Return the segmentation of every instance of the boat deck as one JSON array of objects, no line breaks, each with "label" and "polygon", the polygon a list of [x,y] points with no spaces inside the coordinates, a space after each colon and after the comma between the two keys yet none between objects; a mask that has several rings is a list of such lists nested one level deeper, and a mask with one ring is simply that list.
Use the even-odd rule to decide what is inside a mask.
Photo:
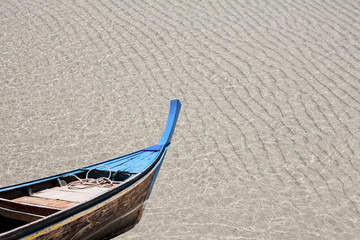
[{"label": "boat deck", "polygon": [[[72,171],[7,187],[0,188],[0,239],[18,239],[46,227],[44,231],[50,236],[41,239],[56,239],[60,238],[73,239],[79,239],[83,235],[93,239],[100,239],[113,237],[133,227],[140,220],[143,209],[143,202],[149,197],[154,182],[172,137],[181,106],[180,101],[172,99],[170,107],[169,115],[165,130],[158,144],[127,155],[105,161]],[[72,231],[62,225],[55,229],[50,229],[51,225],[77,213],[85,220],[75,220],[70,223]],[[80,212],[91,208],[98,209],[95,205],[101,202],[105,203],[99,206],[100,210],[82,216]],[[115,201],[110,197],[121,194],[122,198]],[[74,231],[80,230],[81,229],[74,237]],[[93,232],[87,232],[89,226]],[[100,213],[102,218],[97,218]],[[67,235],[59,234],[59,231]],[[103,219],[106,219],[105,225]]]},{"label": "boat deck", "polygon": [[66,186],[62,186],[60,187],[56,187],[40,191],[33,194],[32,197],[42,198],[46,199],[59,200],[78,203],[84,202],[96,196],[109,190],[111,188],[107,187],[97,187],[99,186],[83,189],[70,189]]},{"label": "boat deck", "polygon": [[[67,185],[55,186],[37,191],[33,193],[31,187],[27,188],[27,195],[25,195],[10,199],[0,197],[0,233],[19,226],[39,220],[56,213],[72,207],[89,200],[109,190],[119,184],[117,181],[110,186],[92,186],[88,188],[80,189],[70,189]],[[12,224],[4,224],[9,221]],[[59,180],[55,182],[61,183],[61,181]]]},{"label": "boat deck", "polygon": [[[53,214],[70,208],[90,200],[106,192],[142,171],[156,160],[163,145],[156,145],[149,148],[124,156],[106,161],[102,163],[86,167],[61,175],[42,180],[35,181],[31,184],[27,183],[3,189],[0,192],[0,234],[8,231],[34,222],[48,217]],[[110,186],[105,183],[102,185],[96,184],[88,188],[81,188],[86,185],[79,184],[79,179],[83,180],[88,177],[89,179],[110,178],[112,185]]]},{"label": "boat deck", "polygon": [[39,197],[31,196],[25,196],[15,199],[11,200],[14,202],[22,204],[28,204],[40,206],[44,206],[61,210],[69,208],[74,206],[78,204],[78,202],[67,201],[63,200],[55,199],[51,199]]}]

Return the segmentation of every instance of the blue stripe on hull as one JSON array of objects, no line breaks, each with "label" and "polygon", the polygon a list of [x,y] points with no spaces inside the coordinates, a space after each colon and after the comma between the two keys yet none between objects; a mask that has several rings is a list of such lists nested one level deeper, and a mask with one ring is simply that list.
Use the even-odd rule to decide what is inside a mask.
[{"label": "blue stripe on hull", "polygon": [[151,193],[156,180],[158,174],[160,170],[162,163],[167,151],[168,147],[166,147],[166,148],[163,155],[162,156],[159,162],[159,164],[156,170],[155,171],[155,172],[150,188],[146,198],[147,199],[149,198]]}]

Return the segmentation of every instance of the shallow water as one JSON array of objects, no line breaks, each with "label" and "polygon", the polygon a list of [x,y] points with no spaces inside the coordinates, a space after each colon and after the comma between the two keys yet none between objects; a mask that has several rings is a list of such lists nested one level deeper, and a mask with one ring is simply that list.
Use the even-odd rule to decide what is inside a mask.
[{"label": "shallow water", "polygon": [[156,144],[165,126],[170,99],[179,98],[183,105],[173,140],[142,219],[136,227],[118,239],[359,239],[360,203],[359,199],[360,165],[360,85],[359,24],[360,4],[355,1],[271,1],[264,2],[244,1],[193,1],[177,2],[157,1],[145,2],[141,1],[123,2],[102,0],[94,2],[40,1],[3,1],[0,5],[0,172],[0,187],[70,170],[111,158]]}]

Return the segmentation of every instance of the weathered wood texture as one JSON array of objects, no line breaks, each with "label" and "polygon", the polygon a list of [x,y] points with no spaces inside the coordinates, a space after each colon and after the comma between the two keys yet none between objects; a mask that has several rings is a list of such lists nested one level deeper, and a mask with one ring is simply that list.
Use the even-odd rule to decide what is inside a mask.
[{"label": "weathered wood texture", "polygon": [[66,186],[61,186],[63,187],[56,187],[40,191],[33,194],[34,197],[37,197],[49,199],[61,200],[73,202],[78,202],[78,203],[86,201],[93,197],[106,191],[110,189],[110,188],[99,187],[95,186],[90,188],[80,189],[70,189]]},{"label": "weathered wood texture", "polygon": [[55,208],[60,209],[65,209],[74,206],[78,204],[77,202],[73,202],[61,200],[49,199],[37,197],[24,196],[13,200],[12,201],[19,203],[25,203],[37,205],[42,206],[46,206]]},{"label": "weathered wood texture", "polygon": [[35,214],[19,211],[6,208],[0,207],[0,216],[1,216],[12,219],[17,220],[24,222],[32,222],[43,218],[43,216]]},{"label": "weathered wood texture", "polygon": [[50,228],[44,233],[33,238],[39,240],[61,239],[65,240],[70,239],[74,240],[95,239],[108,239],[126,231],[134,226],[140,219],[142,211],[142,206],[145,200],[151,184],[154,174],[154,170],[149,175],[135,186],[129,190],[127,190],[118,197],[99,207],[79,217],[69,221],[54,228]]},{"label": "weathered wood texture", "polygon": [[15,202],[11,200],[4,199],[0,199],[0,207],[24,212],[36,214],[44,216],[47,216],[57,212],[61,210],[59,209],[57,209],[49,207],[50,206],[43,207],[27,203],[23,203]]}]

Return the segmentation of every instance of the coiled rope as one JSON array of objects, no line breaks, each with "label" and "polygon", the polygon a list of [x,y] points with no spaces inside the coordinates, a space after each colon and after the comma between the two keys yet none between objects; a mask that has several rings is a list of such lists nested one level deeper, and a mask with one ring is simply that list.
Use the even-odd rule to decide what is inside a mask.
[{"label": "coiled rope", "polygon": [[[72,175],[69,176],[74,176],[77,180],[67,184],[68,189],[82,189],[91,188],[96,186],[101,187],[108,187],[113,185],[113,181],[110,180],[110,178],[112,173],[109,167],[105,166],[106,165],[102,165],[90,169],[87,173],[85,179],[82,179],[77,176],[72,174]],[[106,168],[109,172],[109,176],[107,177],[101,177],[96,179],[88,177],[90,172],[100,167],[102,167]]]}]

